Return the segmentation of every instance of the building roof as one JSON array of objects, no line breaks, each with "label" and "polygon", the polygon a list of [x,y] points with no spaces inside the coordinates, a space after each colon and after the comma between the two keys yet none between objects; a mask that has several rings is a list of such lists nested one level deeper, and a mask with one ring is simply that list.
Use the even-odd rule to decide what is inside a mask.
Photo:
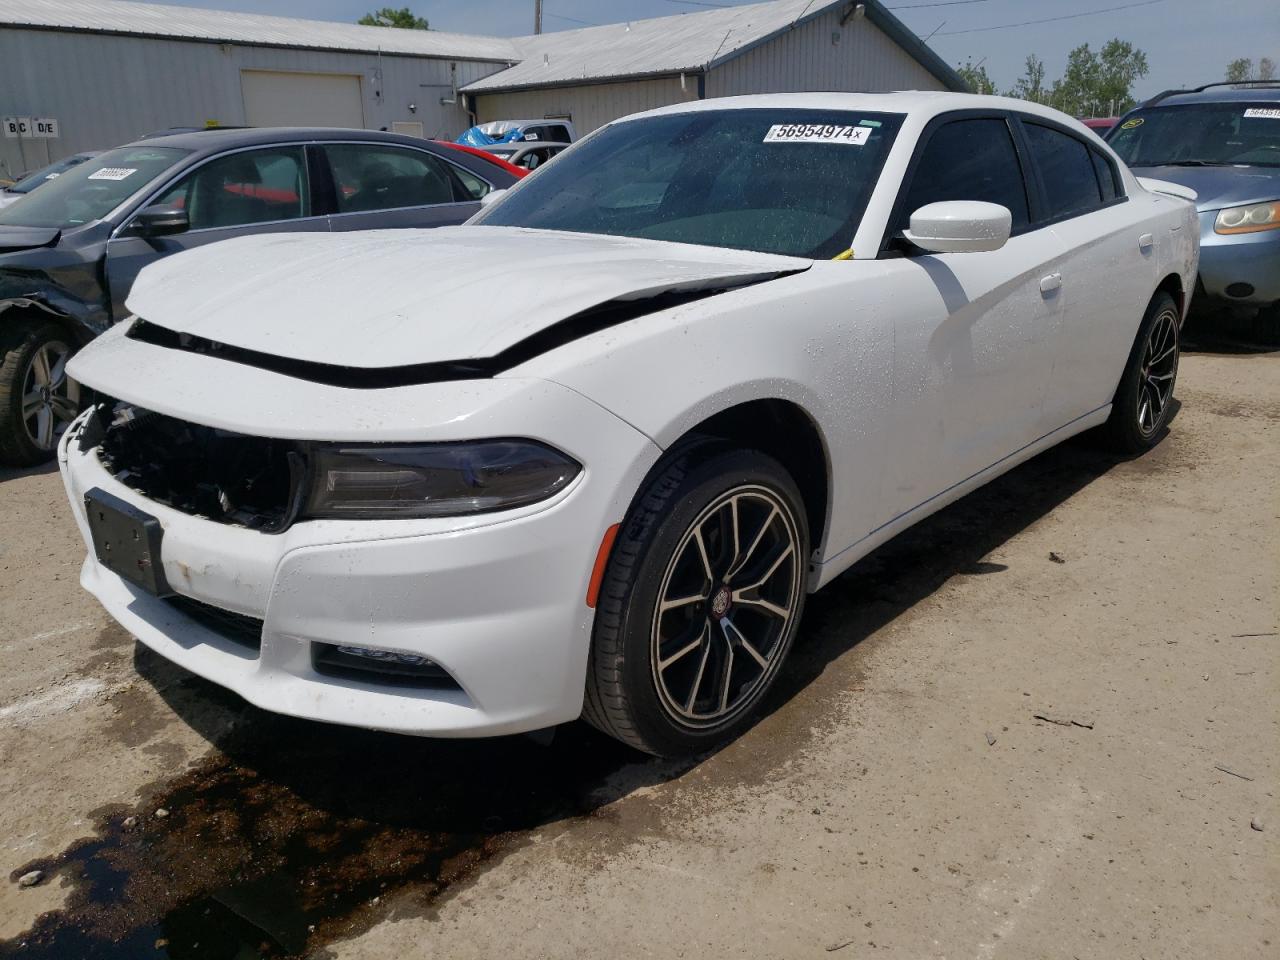
[{"label": "building roof", "polygon": [[[849,0],[772,0],[760,3],[523,37],[514,40],[521,63],[463,88],[468,94],[689,73],[703,73],[837,7],[855,7]],[[966,87],[955,71],[876,0],[865,2],[866,17],[952,90],[963,91]]]},{"label": "building roof", "polygon": [[502,62],[519,59],[511,39],[418,30],[367,26],[117,0],[0,0],[0,25],[281,47],[392,54]]}]

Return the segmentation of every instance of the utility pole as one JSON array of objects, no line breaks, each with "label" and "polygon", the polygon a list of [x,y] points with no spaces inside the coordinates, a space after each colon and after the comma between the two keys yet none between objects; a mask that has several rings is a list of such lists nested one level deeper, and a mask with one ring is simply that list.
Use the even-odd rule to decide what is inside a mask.
[{"label": "utility pole", "polygon": [[543,4],[543,0],[535,0],[534,27],[534,35],[542,34]]}]

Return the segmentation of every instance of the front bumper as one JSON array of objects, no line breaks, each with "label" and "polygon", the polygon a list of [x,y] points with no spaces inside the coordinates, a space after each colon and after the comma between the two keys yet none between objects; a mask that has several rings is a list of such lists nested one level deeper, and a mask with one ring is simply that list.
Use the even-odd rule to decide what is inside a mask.
[{"label": "front bumper", "polygon": [[1200,212],[1201,240],[1199,276],[1204,294],[1218,301],[1248,307],[1265,307],[1280,300],[1280,229],[1249,234],[1223,235],[1213,231],[1218,211]]},{"label": "front bumper", "polygon": [[[571,485],[550,500],[522,509],[472,517],[393,521],[318,520],[299,522],[281,534],[268,534],[191,516],[154,502],[113,479],[92,450],[80,451],[77,438],[84,417],[65,433],[59,452],[64,483],[82,534],[90,545],[83,495],[96,486],[154,515],[163,527],[162,564],[171,589],[188,599],[261,622],[260,646],[255,650],[174,604],[132,585],[98,563],[91,545],[80,582],[136,638],[162,656],[268,710],[308,719],[404,733],[439,736],[476,736],[527,731],[574,719],[580,714],[593,613],[584,602],[600,536],[623,515],[633,492],[660,452],[645,436],[570,390],[552,390],[556,414],[543,421],[573,429],[572,453],[587,466]],[[412,687],[319,672],[313,659],[318,644],[355,646],[428,658],[447,672],[457,685]],[[524,404],[527,416],[547,415],[548,390],[541,384],[538,404]]]}]

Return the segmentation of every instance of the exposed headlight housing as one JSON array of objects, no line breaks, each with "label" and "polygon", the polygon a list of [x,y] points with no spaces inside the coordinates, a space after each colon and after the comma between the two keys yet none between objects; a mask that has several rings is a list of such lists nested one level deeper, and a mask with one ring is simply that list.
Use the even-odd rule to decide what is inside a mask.
[{"label": "exposed headlight housing", "polygon": [[1214,229],[1216,233],[1226,235],[1252,233],[1275,229],[1280,229],[1280,201],[1273,201],[1227,208],[1219,211],[1215,221]]},{"label": "exposed headlight housing", "polygon": [[335,445],[316,448],[312,465],[310,489],[305,514],[312,518],[395,519],[467,515],[514,508],[547,499],[568,485],[581,472],[581,465],[563,453],[533,440],[505,439],[471,442],[404,445]]}]

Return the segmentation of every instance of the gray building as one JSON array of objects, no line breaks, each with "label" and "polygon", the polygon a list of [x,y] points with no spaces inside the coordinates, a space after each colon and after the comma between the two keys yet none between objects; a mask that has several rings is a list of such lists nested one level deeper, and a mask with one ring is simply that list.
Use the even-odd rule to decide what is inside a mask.
[{"label": "gray building", "polygon": [[77,151],[106,148],[167,127],[323,125],[392,130],[418,136],[452,138],[476,121],[568,117],[582,134],[627,113],[684,100],[747,93],[822,90],[962,89],[960,78],[877,1],[783,0],[526,37],[506,38],[372,27],[110,0],[0,0],[0,175],[27,170]]},{"label": "gray building", "polygon": [[517,54],[511,39],[331,23],[112,0],[0,0],[0,117],[56,120],[58,137],[15,137],[7,124],[0,142],[0,172],[33,168],[73,152],[110,147],[171,126],[242,125],[319,125],[396,130],[418,136],[453,138],[471,123],[457,88],[514,63]]},{"label": "gray building", "polygon": [[520,62],[507,70],[495,72],[462,88],[480,120],[561,117],[573,119],[579,135],[629,113],[688,100],[759,93],[818,91],[965,90],[962,79],[880,3],[843,0],[775,0],[763,3],[553,33],[515,39]]}]

